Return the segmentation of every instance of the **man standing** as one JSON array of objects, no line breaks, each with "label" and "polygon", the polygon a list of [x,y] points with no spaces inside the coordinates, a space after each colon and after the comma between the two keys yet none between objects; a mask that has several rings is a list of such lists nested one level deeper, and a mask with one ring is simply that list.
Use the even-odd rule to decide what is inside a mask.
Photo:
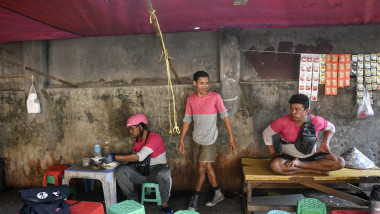
[{"label": "man standing", "polygon": [[[301,173],[311,173],[328,174],[328,171],[337,170],[343,168],[345,164],[345,160],[337,155],[332,154],[329,148],[329,143],[335,132],[335,126],[320,116],[309,114],[309,98],[303,94],[295,94],[289,99],[290,109],[290,114],[277,119],[266,128],[263,132],[264,141],[272,159],[270,165],[271,170],[278,174],[289,175]],[[273,146],[272,140],[272,136],[279,133],[281,136],[282,151],[276,152]],[[323,140],[317,152],[316,148],[316,143],[319,131],[324,131]]]},{"label": "man standing", "polygon": [[127,155],[115,155],[114,158],[117,161],[123,161],[143,163],[140,167],[132,165],[124,165],[117,167],[116,174],[117,181],[124,195],[130,200],[139,201],[137,195],[134,191],[133,184],[141,184],[151,182],[159,184],[159,190],[161,195],[162,203],[161,213],[166,214],[173,214],[173,210],[169,208],[167,203],[169,199],[172,183],[169,166],[167,164],[166,152],[163,140],[158,133],[152,132],[147,129],[148,120],[144,114],[138,113],[129,118],[126,125],[131,135],[136,139],[133,148],[134,153]]},{"label": "man standing", "polygon": [[224,199],[224,197],[218,185],[212,164],[215,160],[216,152],[216,147],[215,142],[218,136],[217,123],[217,112],[223,120],[230,137],[230,147],[233,151],[236,147],[236,143],[232,131],[230,122],[227,111],[219,94],[208,91],[209,85],[209,75],[203,71],[197,71],[193,77],[193,84],[196,88],[196,92],[190,95],[187,100],[185,116],[183,120],[182,133],[179,142],[179,151],[183,154],[185,153],[184,144],[184,138],[189,128],[190,123],[194,120],[193,141],[194,160],[198,161],[198,175],[197,175],[195,191],[189,203],[188,210],[197,210],[198,197],[202,186],[205,180],[206,175],[214,191],[214,195],[211,201],[207,202],[205,206],[213,206]]}]

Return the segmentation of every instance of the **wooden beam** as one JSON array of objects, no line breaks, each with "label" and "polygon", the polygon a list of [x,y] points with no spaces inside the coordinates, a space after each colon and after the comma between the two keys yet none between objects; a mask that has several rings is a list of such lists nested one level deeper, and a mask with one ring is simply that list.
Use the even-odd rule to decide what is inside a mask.
[{"label": "wooden beam", "polygon": [[32,72],[36,74],[38,74],[49,78],[60,82],[64,84],[68,85],[72,87],[78,87],[75,85],[70,83],[53,76],[47,74],[32,68],[27,67],[23,65],[17,63],[6,59],[1,57],[0,56],[0,60],[9,64],[13,65],[17,67],[19,67]]},{"label": "wooden beam", "polygon": [[[162,35],[159,27],[158,21],[155,16],[150,16],[152,21],[152,23],[156,32],[156,34],[158,38],[160,44],[164,52],[165,52],[164,47]],[[177,74],[177,73],[174,68],[174,67],[171,62],[170,58],[168,58],[169,63],[169,67],[170,67],[178,83],[182,85],[181,80]],[[154,13],[154,10],[152,5],[151,0],[146,0],[148,8],[150,14]]]}]

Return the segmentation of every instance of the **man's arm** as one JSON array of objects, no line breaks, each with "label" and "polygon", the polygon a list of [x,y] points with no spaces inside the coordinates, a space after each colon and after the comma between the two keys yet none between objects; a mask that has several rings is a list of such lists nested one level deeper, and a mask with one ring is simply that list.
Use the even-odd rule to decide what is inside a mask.
[{"label": "man's arm", "polygon": [[125,161],[134,162],[139,161],[139,156],[135,153],[127,155],[115,155],[115,160],[118,161]]},{"label": "man's arm", "polygon": [[184,121],[182,125],[182,129],[181,136],[179,142],[179,147],[178,147],[180,152],[183,154],[185,153],[184,144],[184,137],[185,137],[190,125],[190,123],[185,122]]},{"label": "man's arm", "polygon": [[278,153],[276,153],[275,149],[274,149],[272,137],[273,136],[277,133],[272,130],[270,126],[268,126],[263,132],[263,136],[265,144],[267,147],[270,157],[272,157],[272,158],[277,155],[282,154],[282,152]]},{"label": "man's arm", "polygon": [[332,123],[328,122],[326,129],[325,128],[324,133],[323,140],[320,147],[317,152],[328,153],[332,154],[329,148],[329,145],[330,141],[335,133],[335,127]]},{"label": "man's arm", "polygon": [[223,119],[225,125],[230,137],[230,149],[233,150],[236,148],[236,144],[233,134],[230,121],[228,116]]}]

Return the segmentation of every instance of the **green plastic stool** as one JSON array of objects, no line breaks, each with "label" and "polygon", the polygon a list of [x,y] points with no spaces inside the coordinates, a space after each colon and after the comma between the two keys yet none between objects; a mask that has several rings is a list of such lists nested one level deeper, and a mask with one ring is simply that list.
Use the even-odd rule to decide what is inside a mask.
[{"label": "green plastic stool", "polygon": [[327,214],[326,208],[325,204],[318,200],[314,198],[305,198],[300,200],[299,200],[297,204],[297,209],[296,213],[299,214]]},{"label": "green plastic stool", "polygon": [[180,210],[174,213],[175,214],[200,214],[198,212],[190,210]]},{"label": "green plastic stool", "polygon": [[[161,197],[159,189],[159,185],[155,183],[145,183],[143,184],[142,185],[141,203],[142,204],[144,204],[145,200],[147,202],[156,202],[159,207],[162,203]],[[146,193],[149,194],[153,193],[151,192],[155,192],[156,198],[152,199],[147,199],[146,197]]]},{"label": "green plastic stool", "polygon": [[119,203],[113,205],[109,207],[108,212],[108,214],[145,214],[145,210],[143,205],[133,200],[126,200]]},{"label": "green plastic stool", "polygon": [[290,214],[290,213],[285,211],[279,210],[272,210],[267,213],[268,214]]}]

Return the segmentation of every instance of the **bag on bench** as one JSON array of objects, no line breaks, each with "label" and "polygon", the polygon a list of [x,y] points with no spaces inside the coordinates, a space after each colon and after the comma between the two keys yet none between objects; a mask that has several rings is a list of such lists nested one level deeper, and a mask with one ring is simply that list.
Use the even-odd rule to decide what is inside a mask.
[{"label": "bag on bench", "polygon": [[25,189],[21,190],[21,197],[23,201],[23,206],[20,211],[20,214],[71,214],[71,212],[68,203],[64,199],[69,196],[69,189],[68,185],[60,185],[56,186],[50,186],[38,188],[30,189]]}]

